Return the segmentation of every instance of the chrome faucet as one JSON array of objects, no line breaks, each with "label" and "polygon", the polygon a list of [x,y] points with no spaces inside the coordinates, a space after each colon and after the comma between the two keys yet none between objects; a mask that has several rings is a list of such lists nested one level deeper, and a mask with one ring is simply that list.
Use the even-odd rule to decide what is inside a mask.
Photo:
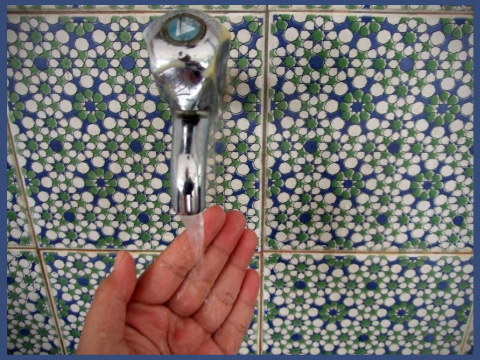
[{"label": "chrome faucet", "polygon": [[151,71],[162,99],[168,103],[172,114],[173,140],[170,164],[171,178],[171,193],[173,209],[180,215],[194,215],[199,213],[205,208],[207,147],[212,126],[218,116],[218,108],[225,81],[227,61],[230,47],[230,34],[219,22],[202,12],[195,10],[181,10],[169,12],[154,21],[143,31],[149,55]]}]

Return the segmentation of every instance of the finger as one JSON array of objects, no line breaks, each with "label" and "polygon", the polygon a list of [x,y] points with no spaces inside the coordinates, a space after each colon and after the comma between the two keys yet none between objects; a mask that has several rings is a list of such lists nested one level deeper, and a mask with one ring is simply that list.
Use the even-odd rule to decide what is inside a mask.
[{"label": "finger", "polygon": [[206,250],[204,258],[189,274],[185,280],[181,285],[174,296],[168,301],[167,306],[178,315],[186,317],[190,316],[198,310],[208,295],[217,278],[235,247],[244,233],[246,221],[244,215],[237,211],[232,211],[227,214],[225,223],[222,229]]},{"label": "finger", "polygon": [[245,276],[239,296],[232,310],[225,321],[214,335],[213,339],[217,345],[221,348],[224,354],[237,354],[239,348],[248,330],[253,317],[256,300],[258,295],[260,280],[258,273],[254,270],[248,270]]},{"label": "finger", "polygon": [[[191,246],[188,238],[186,232],[183,232],[148,268],[140,278],[133,296],[134,300],[140,302],[147,304],[162,304],[166,302],[178,288],[194,265],[196,260],[193,248]],[[224,211],[220,206],[215,206],[208,209],[203,213],[205,234],[204,249],[208,246],[224,225],[226,216]]]},{"label": "finger", "polygon": [[208,333],[212,333],[216,331],[225,320],[236,300],[239,293],[244,276],[257,244],[257,238],[255,233],[251,230],[245,230],[244,235],[233,252],[201,308],[193,316],[199,325]]},{"label": "finger", "polygon": [[114,266],[113,272],[100,284],[95,293],[93,302],[88,312],[78,348],[77,354],[108,354],[115,350],[120,350],[116,347],[124,337],[126,313],[127,306],[135,289],[136,279],[135,263],[132,257],[129,253],[122,251],[117,256]]}]

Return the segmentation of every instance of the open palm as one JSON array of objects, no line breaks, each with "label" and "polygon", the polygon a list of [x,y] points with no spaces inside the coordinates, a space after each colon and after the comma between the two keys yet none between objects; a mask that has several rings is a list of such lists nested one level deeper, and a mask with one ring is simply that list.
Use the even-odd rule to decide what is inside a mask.
[{"label": "open palm", "polygon": [[140,278],[136,279],[134,260],[127,252],[120,252],[116,260],[113,271],[99,286],[88,314],[76,354],[236,354],[251,321],[259,288],[259,278],[256,271],[247,269],[257,243],[257,237],[253,231],[245,229],[245,218],[241,213],[233,211],[226,214],[221,207],[215,206],[204,212],[205,236],[203,261],[198,262],[185,232],[181,235],[154,261]]}]

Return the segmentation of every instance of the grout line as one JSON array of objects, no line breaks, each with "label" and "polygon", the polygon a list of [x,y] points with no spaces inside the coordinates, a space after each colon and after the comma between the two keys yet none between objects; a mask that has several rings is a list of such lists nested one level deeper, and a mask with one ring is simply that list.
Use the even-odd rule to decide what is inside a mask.
[{"label": "grout line", "polygon": [[425,252],[412,252],[390,251],[361,251],[339,250],[335,251],[331,250],[265,250],[263,254],[293,254],[291,255],[300,254],[312,254],[335,255],[346,256],[351,255],[355,256],[360,255],[380,255],[417,256],[472,256],[474,251],[464,252],[443,252],[439,251]]},{"label": "grout line", "polygon": [[[121,249],[93,249],[71,248],[39,248],[38,251],[42,253],[69,253],[73,252],[78,253],[96,253],[111,254],[115,254],[122,251],[125,251],[132,254],[146,254],[159,255],[164,252],[166,248],[162,250],[145,250],[137,249],[133,250]],[[261,252],[255,252],[252,256],[261,256]],[[10,248],[10,247],[6,250],[24,250],[18,248]],[[25,250],[32,250],[32,248],[26,248]]]},{"label": "grout line", "polygon": [[267,190],[267,177],[268,159],[267,140],[268,118],[270,110],[269,91],[268,83],[269,75],[269,48],[270,26],[270,19],[269,6],[267,6],[264,15],[264,36],[265,40],[263,46],[264,51],[263,62],[263,85],[262,128],[262,150],[261,163],[262,167],[261,176],[261,224],[260,255],[259,259],[260,263],[260,282],[259,297],[260,299],[258,309],[259,313],[258,318],[259,323],[257,337],[258,354],[261,355],[263,351],[263,335],[264,301],[264,257],[266,234]]},{"label": "grout line", "polygon": [[[398,15],[421,16],[431,16],[464,17],[471,17],[475,13],[471,11],[453,11],[437,10],[433,11],[423,10],[403,10],[399,9],[385,10],[351,9],[271,9],[267,8],[266,10],[247,9],[231,10],[195,9],[209,13],[221,14],[225,15],[239,13],[245,13],[268,14],[269,12],[282,13],[303,13],[332,15],[355,14],[360,14],[364,16]],[[137,15],[144,15],[165,13],[170,11],[181,10],[179,9],[159,9],[155,10],[149,9],[97,9],[93,10],[81,9],[68,9],[60,10],[56,9],[24,10],[7,10],[7,15],[20,15],[27,16],[31,15],[35,16],[42,15],[59,15],[82,16],[107,14],[117,15],[122,14],[134,16]]]},{"label": "grout line", "polygon": [[140,254],[160,254],[166,250],[166,248],[162,250],[139,250],[141,249],[130,250],[117,248],[113,249],[94,249],[88,248],[90,249],[76,248],[39,248],[38,250],[43,253],[69,253],[73,252],[78,253],[117,253],[123,251],[133,254],[139,253]]},{"label": "grout line", "polygon": [[[59,15],[76,17],[81,16],[100,16],[104,15],[111,16],[131,16],[154,15],[159,15],[178,10],[180,9],[139,10],[119,11],[110,9],[102,10],[95,10],[89,11],[81,8],[79,11],[71,10],[35,10],[29,11],[19,10],[7,10],[7,16],[12,15],[29,16],[33,17],[38,16]],[[254,14],[257,16],[265,14],[265,11],[261,10],[243,9],[233,11],[199,10],[201,11],[210,15],[222,15],[245,14]],[[200,9],[193,9],[198,10]]]},{"label": "grout line", "polygon": [[468,319],[466,329],[464,332],[463,337],[461,341],[458,353],[458,355],[464,355],[466,343],[468,340],[469,335],[473,324],[474,303],[472,301],[471,308],[471,312]]},{"label": "grout line", "polygon": [[[256,301],[257,319],[257,329],[256,333],[257,337],[256,344],[256,350],[257,354],[255,355],[259,355],[261,354],[260,343],[260,338],[261,318],[262,307],[261,302],[261,289],[259,289],[259,293],[258,293]],[[262,254],[256,252],[254,256],[258,259],[258,267],[257,271],[258,271],[260,278],[260,287],[262,286],[262,282],[261,275],[260,275],[263,271],[262,264]]]},{"label": "grout line", "polygon": [[357,9],[348,10],[330,9],[278,9],[271,12],[282,14],[305,13],[319,15],[344,15],[348,16],[353,14],[363,16],[377,16],[403,15],[403,16],[407,15],[411,17],[430,16],[438,17],[441,16],[458,18],[459,17],[472,17],[474,13],[470,11],[459,12],[451,11],[421,11],[399,10],[393,10],[389,11]]},{"label": "grout line", "polygon": [[48,293],[49,303],[55,323],[57,330],[57,334],[59,338],[60,345],[64,355],[68,354],[67,353],[63,337],[63,333],[62,329],[60,325],[60,321],[58,316],[57,309],[56,305],[53,300],[53,294],[49,278],[41,251],[37,248],[37,256],[39,260],[39,264],[41,268],[45,284],[46,289]]},{"label": "grout line", "polygon": [[[335,251],[329,250],[265,250],[261,251],[255,251],[254,256],[277,254],[306,255],[310,254],[327,255],[352,256],[371,255],[382,256],[380,255],[391,256],[455,256],[470,257],[474,255],[473,251],[465,252],[443,252],[439,251],[425,252],[413,252],[387,251],[354,251],[339,250]],[[86,249],[82,248],[45,248],[38,248],[38,251],[42,252],[71,252],[94,253],[117,253],[121,251],[126,251],[133,254],[137,253],[144,254],[160,254],[166,250],[166,248],[161,250],[139,249],[135,249],[131,250],[127,249],[94,249],[90,248]],[[32,250],[32,247],[22,247],[8,246],[6,250]]]},{"label": "grout line", "polygon": [[34,246],[21,246],[11,245],[7,245],[7,251],[29,251],[36,250],[36,247]]},{"label": "grout line", "polygon": [[10,118],[9,119],[10,112],[9,107],[7,101],[7,141],[9,141],[11,146],[12,156],[14,160],[15,166],[15,171],[17,176],[18,184],[24,204],[21,208],[25,212],[28,222],[28,229],[30,233],[32,244],[32,248],[39,248],[39,245],[35,230],[33,219],[29,203],[29,197],[27,196],[25,180],[22,174],[19,160],[16,148],[16,144],[14,140],[13,135],[11,131]]},{"label": "grout line", "polygon": [[260,284],[259,295],[258,318],[259,323],[257,336],[258,336],[257,342],[258,350],[258,355],[263,355],[263,336],[264,302],[264,253],[259,257],[260,267]]},{"label": "grout line", "polygon": [[260,244],[260,252],[263,252],[265,247],[264,243],[266,231],[266,222],[267,180],[267,138],[267,128],[269,109],[268,102],[269,104],[268,92],[268,72],[269,66],[268,62],[269,58],[268,53],[269,23],[268,10],[264,20],[264,36],[265,40],[264,42],[263,71],[263,82],[262,105],[262,126],[261,149],[261,185],[261,219],[260,224],[261,228],[260,231],[261,235]]}]

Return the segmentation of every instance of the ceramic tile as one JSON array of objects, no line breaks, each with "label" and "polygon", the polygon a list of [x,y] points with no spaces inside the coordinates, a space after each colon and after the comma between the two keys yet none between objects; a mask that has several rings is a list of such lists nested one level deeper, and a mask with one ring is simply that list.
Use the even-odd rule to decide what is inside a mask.
[{"label": "ceramic tile", "polygon": [[[14,123],[20,130],[15,139],[21,157],[25,159],[26,183],[33,202],[32,210],[41,246],[61,248],[102,248],[163,249],[175,237],[182,226],[170,205],[169,161],[171,145],[170,112],[166,104],[159,100],[157,89],[150,76],[142,32],[151,20],[150,16],[48,17],[24,17],[10,15],[7,27],[7,61],[8,95]],[[224,99],[222,121],[218,121],[212,145],[214,160],[207,200],[222,205],[227,209],[239,209],[248,217],[248,227],[259,231],[260,192],[260,158],[263,27],[263,18],[242,14],[217,17],[232,34],[232,46],[228,66],[229,82]]]},{"label": "ceramic tile", "polygon": [[473,5],[268,5],[273,10],[281,10],[285,9],[300,10],[341,10],[345,11],[356,10],[360,10],[365,11],[372,10],[379,11],[377,10],[391,11],[398,10],[415,12],[416,11],[473,11]]},{"label": "ceramic tile", "polygon": [[414,18],[391,16],[386,17],[326,16],[301,13],[292,15],[273,15],[270,40],[269,88],[271,97],[268,130],[268,159],[267,246],[272,249],[435,250],[463,251],[473,249],[473,23],[471,19]]},{"label": "ceramic tile", "polygon": [[271,354],[457,354],[473,301],[473,258],[443,257],[432,258],[414,257],[356,256],[288,255],[270,255],[266,260],[264,276],[264,308],[263,353]]},{"label": "ceramic tile", "polygon": [[[111,271],[116,255],[112,253],[74,252],[62,252],[44,253],[44,258],[58,314],[64,342],[68,354],[74,354],[79,340],[87,312],[90,307],[95,291],[100,283]],[[257,353],[257,322],[258,310],[255,310],[255,317],[241,346],[238,354],[252,354]],[[156,257],[157,255],[133,253],[136,262],[137,274],[140,275]],[[251,268],[258,268],[258,259],[253,258]]]},{"label": "ceramic tile", "polygon": [[[258,323],[259,305],[258,301],[256,307],[254,311],[254,316],[251,323],[244,340],[241,345],[239,351],[238,355],[258,355],[259,353],[258,335],[259,327]],[[250,263],[250,268],[255,269],[259,272],[259,258],[255,255]]]},{"label": "ceramic tile", "polygon": [[[44,253],[44,260],[51,287],[52,294],[57,310],[61,331],[67,354],[73,354],[75,350],[79,340],[87,312],[90,306],[94,293],[100,282],[104,278],[108,275],[114,262],[115,254],[79,253],[81,252],[72,253],[61,252],[57,253]],[[145,258],[137,259],[137,268],[141,269],[145,268],[146,263],[152,260],[152,256],[146,256]]]},{"label": "ceramic tile", "polygon": [[12,151],[8,139],[7,140],[7,246],[33,246],[29,230],[28,219],[25,210],[25,206],[19,185],[15,168],[16,167]]},{"label": "ceramic tile", "polygon": [[62,353],[54,319],[49,305],[48,292],[45,287],[37,255],[33,252],[10,250],[7,254],[7,354],[11,355],[16,354],[30,355],[35,354],[58,354]]},{"label": "ceramic tile", "polygon": [[464,356],[465,355],[474,355],[474,328],[473,313],[472,315],[470,325],[467,331],[466,332],[466,336],[467,336],[463,351]]},{"label": "ceramic tile", "polygon": [[122,10],[126,11],[137,10],[160,10],[183,9],[189,9],[187,8],[209,11],[262,11],[266,9],[266,5],[7,5],[7,10],[20,10],[24,11],[47,10]]}]

